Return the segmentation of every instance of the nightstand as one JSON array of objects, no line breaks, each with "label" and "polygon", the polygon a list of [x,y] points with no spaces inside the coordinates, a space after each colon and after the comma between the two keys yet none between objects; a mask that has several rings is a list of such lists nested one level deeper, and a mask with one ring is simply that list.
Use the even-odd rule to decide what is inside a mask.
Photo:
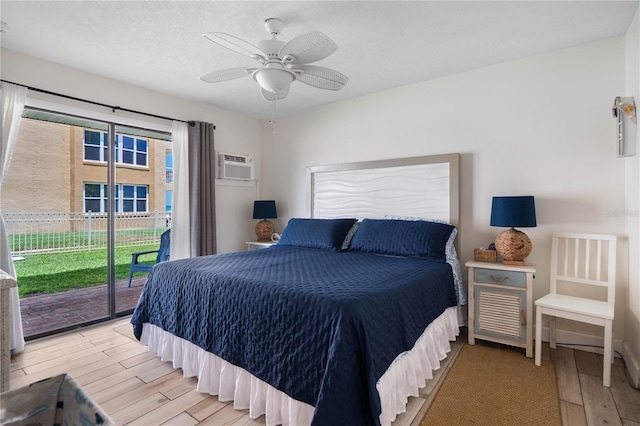
[{"label": "nightstand", "polygon": [[529,265],[521,266],[505,265],[501,263],[470,261],[465,264],[468,268],[469,303],[468,307],[469,311],[468,343],[474,345],[476,338],[508,345],[526,348],[526,357],[533,357],[533,311],[532,288],[533,279],[536,271],[534,266]]},{"label": "nightstand", "polygon": [[272,245],[276,244],[276,242],[268,241],[248,241],[246,242],[247,246],[247,250],[254,250],[267,248],[272,246]]}]

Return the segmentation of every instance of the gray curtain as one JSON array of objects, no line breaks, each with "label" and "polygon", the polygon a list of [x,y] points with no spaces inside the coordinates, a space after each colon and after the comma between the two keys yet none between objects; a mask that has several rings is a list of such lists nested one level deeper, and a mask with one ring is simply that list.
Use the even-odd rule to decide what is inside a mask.
[{"label": "gray curtain", "polygon": [[215,185],[215,170],[214,127],[211,123],[197,122],[189,124],[188,134],[189,142],[189,181],[190,225],[191,257],[216,254],[217,250],[216,243]]}]

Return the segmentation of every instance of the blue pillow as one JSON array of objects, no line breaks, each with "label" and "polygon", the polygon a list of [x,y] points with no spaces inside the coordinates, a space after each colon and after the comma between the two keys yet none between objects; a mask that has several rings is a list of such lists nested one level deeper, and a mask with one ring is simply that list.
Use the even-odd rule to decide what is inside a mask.
[{"label": "blue pillow", "polygon": [[357,219],[315,219],[293,218],[289,221],[282,235],[278,245],[294,246],[324,249],[339,251],[346,236]]},{"label": "blue pillow", "polygon": [[450,224],[422,221],[388,220],[364,219],[351,241],[349,250],[395,256],[414,257],[419,257],[442,262],[446,262],[446,246],[452,232],[455,228]]}]

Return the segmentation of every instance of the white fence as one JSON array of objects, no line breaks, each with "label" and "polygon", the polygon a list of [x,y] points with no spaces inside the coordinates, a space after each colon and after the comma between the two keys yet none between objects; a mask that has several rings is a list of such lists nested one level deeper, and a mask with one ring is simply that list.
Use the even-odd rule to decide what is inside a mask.
[{"label": "white fence", "polygon": [[[26,253],[39,252],[90,250],[94,248],[104,248],[107,244],[107,213],[59,212],[2,212],[7,231],[10,248],[13,255]],[[131,246],[159,243],[160,235],[171,226],[171,212],[161,212],[156,211],[147,213],[116,213],[116,245],[121,246]]]}]

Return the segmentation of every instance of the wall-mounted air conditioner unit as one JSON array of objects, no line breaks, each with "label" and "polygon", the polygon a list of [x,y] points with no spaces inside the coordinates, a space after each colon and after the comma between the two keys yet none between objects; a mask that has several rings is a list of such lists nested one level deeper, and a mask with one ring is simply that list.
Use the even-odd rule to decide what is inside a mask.
[{"label": "wall-mounted air conditioner unit", "polygon": [[253,158],[247,155],[238,155],[222,153],[218,153],[218,178],[223,179],[254,180],[254,165]]}]

